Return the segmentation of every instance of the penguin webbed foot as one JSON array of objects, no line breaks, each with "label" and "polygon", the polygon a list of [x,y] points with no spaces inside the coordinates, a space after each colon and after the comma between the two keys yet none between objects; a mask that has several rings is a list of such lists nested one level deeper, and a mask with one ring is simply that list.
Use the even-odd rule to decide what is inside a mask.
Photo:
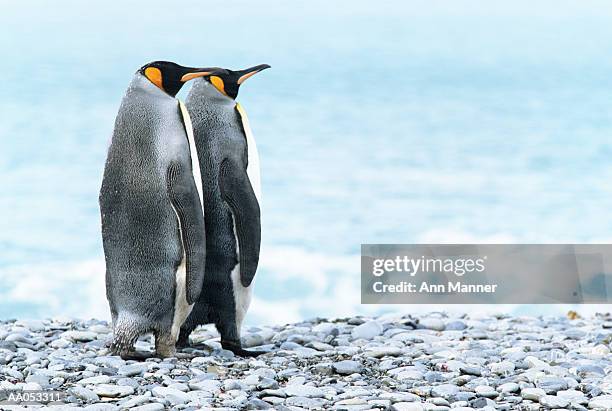
[{"label": "penguin webbed foot", "polygon": [[156,357],[156,353],[136,351],[133,346],[131,348],[127,348],[114,343],[110,344],[110,351],[111,355],[119,356],[122,359],[126,361],[130,360],[139,361],[144,361],[150,358]]},{"label": "penguin webbed foot", "polygon": [[176,348],[178,349],[194,347],[194,345],[190,342],[190,338],[189,338],[193,330],[192,328],[188,328],[182,327],[180,331],[178,339],[176,342]]},{"label": "penguin webbed foot", "polygon": [[188,338],[186,339],[179,339],[176,344],[176,348],[178,349],[191,348],[192,346]]},{"label": "penguin webbed foot", "polygon": [[198,343],[198,344],[190,342],[189,339],[188,339],[184,341],[179,339],[176,344],[176,348],[179,349],[191,349],[203,351],[210,351],[211,349],[210,347],[203,343]]},{"label": "penguin webbed foot", "polygon": [[127,352],[122,352],[118,354],[123,360],[125,360],[144,361],[148,359],[157,357],[156,353],[149,353],[134,351],[129,351]]},{"label": "penguin webbed foot", "polygon": [[265,351],[247,350],[243,348],[240,343],[229,341],[221,341],[222,348],[230,351],[238,356],[250,358],[248,357],[256,357],[263,354],[268,353]]}]

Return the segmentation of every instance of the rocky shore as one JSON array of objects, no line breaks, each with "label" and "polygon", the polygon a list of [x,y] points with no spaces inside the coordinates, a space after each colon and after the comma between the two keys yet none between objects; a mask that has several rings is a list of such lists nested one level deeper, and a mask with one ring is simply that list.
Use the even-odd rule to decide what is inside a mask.
[{"label": "rocky shore", "polygon": [[[32,405],[45,409],[127,410],[258,409],[294,410],[326,409],[339,410],[496,410],[585,409],[612,410],[612,316],[602,315],[587,319],[517,317],[449,316],[435,313],[418,317],[345,318],[333,320],[320,319],[282,326],[251,327],[244,330],[244,345],[270,352],[254,359],[239,358],[221,348],[213,327],[202,328],[193,336],[195,347],[180,352],[189,358],[151,359],[144,362],[124,361],[108,354],[107,343],[111,337],[110,325],[98,320],[80,321],[61,319],[38,321],[0,321],[0,396],[39,390],[63,392],[62,404]],[[140,351],[153,351],[151,337],[144,337],[136,345]],[[0,402],[0,409],[23,409],[19,407]]]}]

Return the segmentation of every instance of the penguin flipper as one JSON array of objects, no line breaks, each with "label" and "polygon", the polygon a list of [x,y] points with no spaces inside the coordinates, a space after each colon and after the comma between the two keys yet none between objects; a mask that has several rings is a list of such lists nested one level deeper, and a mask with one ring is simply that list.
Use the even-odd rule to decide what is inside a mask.
[{"label": "penguin flipper", "polygon": [[248,287],[254,278],[258,265],[261,240],[261,227],[259,203],[252,187],[246,170],[239,161],[231,158],[225,158],[221,164],[219,174],[219,183],[222,197],[229,206],[234,216],[239,246],[240,279],[243,286]]},{"label": "penguin flipper", "polygon": [[203,211],[199,196],[192,174],[179,164],[173,162],[167,170],[167,188],[170,199],[178,217],[181,229],[182,241],[186,258],[186,298],[189,305],[194,304],[198,299],[202,289],[205,270],[206,245],[205,241],[205,225]]}]

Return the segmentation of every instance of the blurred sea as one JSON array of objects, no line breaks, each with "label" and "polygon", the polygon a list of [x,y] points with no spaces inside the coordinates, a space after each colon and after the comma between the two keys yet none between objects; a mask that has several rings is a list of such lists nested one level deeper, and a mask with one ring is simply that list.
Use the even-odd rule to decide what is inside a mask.
[{"label": "blurred sea", "polygon": [[[273,67],[245,83],[238,99],[247,110],[260,152],[263,184],[263,254],[248,322],[282,322],[303,318],[396,310],[413,311],[416,307],[364,307],[359,305],[359,252],[361,243],[474,242],[524,242],[537,243],[612,242],[612,173],[612,6],[602,1],[484,2],[480,1],[310,2],[297,4],[278,1],[174,3],[148,0],[107,4],[76,1],[0,0],[0,76],[0,318],[67,316],[108,318],[97,199],[107,146],[120,100],[135,70],[148,61],[166,58],[185,65],[242,68],[265,62]],[[563,312],[566,307],[507,307],[528,314]],[[178,96],[185,98],[189,85]]]}]

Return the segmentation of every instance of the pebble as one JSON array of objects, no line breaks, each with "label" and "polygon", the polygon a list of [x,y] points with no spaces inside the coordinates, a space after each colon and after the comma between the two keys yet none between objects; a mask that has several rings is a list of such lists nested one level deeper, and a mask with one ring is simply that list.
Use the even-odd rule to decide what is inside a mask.
[{"label": "pebble", "polygon": [[520,390],[520,386],[516,383],[510,382],[511,383],[506,383],[498,386],[496,390],[502,393],[512,393],[517,392]]},{"label": "pebble", "polygon": [[135,391],[133,387],[125,386],[120,386],[108,384],[101,384],[93,386],[92,391],[96,394],[101,397],[116,398],[123,397],[134,394]]},{"label": "pebble", "polygon": [[131,408],[128,409],[131,411],[161,411],[165,410],[165,406],[163,404],[157,403],[152,403],[148,404]]},{"label": "pebble", "polygon": [[591,409],[595,409],[612,410],[612,395],[601,395],[603,396],[598,396],[592,399],[588,402],[588,408]]},{"label": "pebble", "polygon": [[[329,320],[319,319],[281,326],[246,327],[243,333],[244,346],[265,346],[271,353],[255,358],[243,358],[221,348],[213,326],[203,327],[192,334],[192,340],[211,348],[204,350],[192,348],[184,351],[196,355],[193,359],[171,358],[163,360],[152,358],[143,362],[125,361],[109,353],[106,343],[112,339],[110,325],[97,319],[86,322],[70,319],[18,322],[0,321],[0,390],[20,390],[55,389],[68,392],[72,403],[55,409],[125,410],[272,409],[291,411],[313,409],[354,410],[445,410],[456,411],[479,410],[552,409],[599,410],[612,409],[612,357],[609,352],[612,332],[612,317],[604,315],[570,321],[556,317],[470,316],[448,318],[444,313],[398,318],[390,316]],[[143,337],[136,344],[138,350],[152,352],[155,347],[151,337]]]},{"label": "pebble", "polygon": [[246,408],[248,410],[266,410],[272,408],[270,404],[266,402],[256,398],[253,398],[247,403]]},{"label": "pebble", "polygon": [[523,388],[521,391],[521,397],[528,400],[537,401],[547,393],[542,389],[540,388]]},{"label": "pebble", "polygon": [[434,397],[441,397],[447,399],[452,398],[455,394],[459,392],[460,388],[458,386],[451,384],[444,384],[433,387],[431,390],[431,395]]},{"label": "pebble", "polygon": [[549,408],[566,408],[569,404],[569,400],[565,399],[566,398],[550,395],[543,395],[545,396],[541,397],[539,401],[541,405],[542,405]]},{"label": "pebble", "polygon": [[123,376],[130,377],[140,375],[144,373],[147,369],[148,365],[144,363],[136,363],[132,364],[123,366],[118,369],[118,374]]},{"label": "pebble", "polygon": [[466,329],[467,325],[463,321],[459,320],[455,320],[450,322],[445,325],[445,330],[449,331],[453,330],[454,331],[461,331]]},{"label": "pebble", "polygon": [[557,392],[557,396],[560,397],[564,398],[571,402],[575,403],[580,404],[584,403],[585,405],[588,401],[587,398],[583,392],[575,390],[564,390],[566,391],[561,391]]},{"label": "pebble", "polygon": [[361,339],[370,340],[382,334],[383,328],[381,324],[377,321],[373,320],[374,321],[369,321],[357,326],[352,330],[351,335],[353,339]]},{"label": "pebble", "polygon": [[544,390],[548,394],[553,394],[558,391],[567,389],[568,385],[567,381],[559,377],[549,376],[543,377],[536,382],[536,386]]},{"label": "pebble", "polygon": [[[197,381],[193,380],[189,381],[188,385],[191,390],[199,390],[211,392],[219,392],[221,383],[216,380],[201,380]],[[231,389],[234,387],[229,387],[227,388]]]},{"label": "pebble", "polygon": [[424,328],[426,329],[438,331],[444,331],[446,327],[446,326],[443,320],[439,318],[424,318],[419,321],[419,325]]},{"label": "pebble", "polygon": [[325,401],[325,400],[319,398],[297,397],[291,397],[284,401],[287,406],[299,407],[302,409],[308,409],[306,410],[321,408]]},{"label": "pebble", "polygon": [[363,366],[359,362],[351,360],[344,360],[342,361],[336,362],[332,364],[332,368],[334,372],[343,375],[348,375],[356,373],[361,373],[363,370]]},{"label": "pebble", "polygon": [[406,402],[400,402],[393,404],[391,408],[392,411],[421,411],[425,410],[425,408],[422,404],[418,403]]},{"label": "pebble", "polygon": [[498,395],[498,393],[493,387],[484,385],[480,385],[475,388],[475,393],[479,396],[487,398],[496,398]]},{"label": "pebble", "polygon": [[4,341],[8,342],[19,343],[23,343],[30,344],[33,342],[28,338],[20,333],[13,333],[11,334],[10,334],[4,338]]},{"label": "pebble", "polygon": [[509,361],[503,361],[498,363],[494,363],[490,365],[491,372],[496,374],[505,375],[510,373],[514,371],[515,367],[514,363],[513,363]]},{"label": "pebble", "polygon": [[303,397],[310,398],[315,398],[325,396],[323,390],[317,387],[309,386],[307,385],[293,384],[287,386],[284,390],[287,396]]},{"label": "pebble", "polygon": [[78,383],[84,385],[90,385],[105,384],[109,383],[111,380],[110,376],[104,375],[99,375],[80,380]]},{"label": "pebble", "polygon": [[151,398],[151,392],[147,392],[143,395],[139,395],[128,398],[122,399],[119,403],[120,408],[129,410],[136,407],[146,403],[150,402]]},{"label": "pebble", "polygon": [[482,370],[480,367],[472,366],[459,366],[459,371],[464,374],[476,376],[481,376],[482,374]]},{"label": "pebble", "polygon": [[263,377],[259,382],[256,387],[261,390],[266,389],[276,389],[280,386],[279,385],[277,381],[271,378]]},{"label": "pebble", "polygon": [[5,374],[5,375],[13,378],[19,380],[23,380],[24,378],[23,373],[17,370],[11,369],[7,369],[2,372]]},{"label": "pebble", "polygon": [[97,339],[98,335],[97,333],[90,331],[67,331],[62,334],[61,337],[75,342],[87,342],[92,341]]},{"label": "pebble", "polygon": [[378,347],[367,349],[365,353],[368,357],[376,358],[380,358],[388,356],[393,356],[393,357],[401,355],[402,351],[399,347],[389,346],[387,347]]},{"label": "pebble", "polygon": [[86,402],[95,402],[100,401],[100,397],[96,393],[91,390],[84,387],[79,386],[75,386],[68,391],[76,397]]},{"label": "pebble", "polygon": [[602,367],[594,365],[581,365],[576,368],[576,370],[577,374],[584,377],[590,374],[595,374],[599,376],[603,376],[606,374],[604,369]]},{"label": "pebble", "polygon": [[[113,411],[118,409],[117,405],[106,403],[98,403],[90,405],[89,405],[83,408],[86,411]],[[55,407],[52,408],[55,409]]]},{"label": "pebble", "polygon": [[176,406],[176,405],[188,403],[190,399],[189,395],[179,390],[173,388],[163,387],[157,387],[152,390],[153,395],[156,397],[163,398],[167,402],[172,405]]},{"label": "pebble", "polygon": [[549,367],[549,364],[535,357],[531,356],[526,356],[525,361],[530,368],[540,368],[545,369]]},{"label": "pebble", "polygon": [[72,343],[68,340],[63,338],[59,338],[51,342],[50,346],[57,349],[66,348],[70,346],[71,346]]}]

